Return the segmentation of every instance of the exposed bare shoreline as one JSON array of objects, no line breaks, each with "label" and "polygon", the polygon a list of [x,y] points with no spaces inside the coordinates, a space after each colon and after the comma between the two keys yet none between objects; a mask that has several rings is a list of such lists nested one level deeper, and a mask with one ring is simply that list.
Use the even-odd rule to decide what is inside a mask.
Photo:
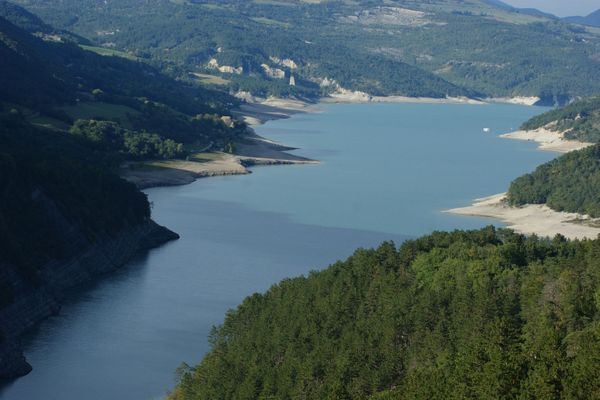
[{"label": "exposed bare shoreline", "polygon": [[[125,163],[121,168],[120,173],[123,178],[135,184],[142,189],[151,187],[189,184],[197,179],[204,177],[245,174],[251,173],[247,167],[254,165],[311,164],[319,162],[293,155],[287,152],[294,149],[276,143],[252,133],[241,143],[237,145],[236,154],[212,153],[211,158],[199,162],[195,160],[170,160],[135,163]],[[488,104],[482,101],[466,98],[424,98],[399,96],[379,97],[360,92],[344,91],[319,100],[319,103],[296,99],[271,98],[258,98],[242,91],[236,95],[245,102],[232,114],[252,126],[260,125],[272,120],[288,118],[297,113],[315,113],[321,111],[319,104],[338,103],[414,103],[437,104]],[[494,102],[523,103],[523,98],[513,99],[493,99]]]},{"label": "exposed bare shoreline", "polygon": [[440,98],[418,97],[394,96],[373,96],[360,92],[344,92],[342,93],[335,93],[321,99],[320,102],[325,104],[336,103],[348,104],[351,103],[359,104],[366,103],[411,103],[434,104],[475,104],[482,105],[487,103],[480,100],[463,97],[450,97]]},{"label": "exposed bare shoreline", "polygon": [[141,189],[163,186],[172,186],[189,184],[200,178],[208,177],[250,174],[248,167],[259,165],[282,165],[305,164],[318,164],[318,161],[296,156],[285,151],[293,148],[281,146],[256,135],[248,137],[243,143],[238,144],[236,154],[231,154],[220,152],[209,153],[210,159],[199,160],[163,160],[140,163],[127,163],[121,166],[120,175],[125,179],[133,183]]},{"label": "exposed bare shoreline", "polygon": [[[126,163],[121,167],[120,174],[123,178],[135,184],[142,189],[160,186],[171,186],[188,184],[200,178],[207,177],[246,174],[250,173],[249,166],[260,165],[314,164],[319,162],[298,156],[286,152],[294,149],[274,142],[253,133],[236,145],[235,155],[218,152],[211,154],[211,159],[199,161],[195,160],[170,160],[134,163]],[[245,102],[237,109],[232,112],[234,116],[244,121],[252,127],[272,120],[288,118],[297,113],[313,113],[320,112],[319,103],[315,103],[296,99],[271,98],[258,98],[245,93],[238,94]],[[481,101],[465,98],[414,98],[399,96],[383,97],[369,96],[367,100],[360,100],[350,96],[337,95],[339,96],[320,99],[320,103],[384,103],[473,104],[485,104]]]},{"label": "exposed bare shoreline", "polygon": [[538,128],[540,129],[525,131],[526,130],[521,130],[504,134],[500,137],[511,139],[530,141],[538,143],[540,150],[551,151],[562,153],[579,150],[592,145],[592,143],[571,140],[565,139],[564,133],[553,131],[546,128]]},{"label": "exposed bare shoreline", "polygon": [[[454,214],[487,217],[498,219],[506,223],[509,228],[524,234],[535,234],[539,236],[553,236],[560,234],[571,239],[596,238],[600,233],[600,219],[594,219],[586,215],[555,211],[545,205],[536,205],[530,204],[518,207],[509,206],[506,201],[506,193],[499,194],[475,200],[473,204],[469,206],[445,211]],[[536,130],[526,131],[517,131],[501,135],[502,138],[531,141],[538,143],[540,150],[564,153],[581,149],[593,144],[565,139],[564,132],[553,131],[546,128],[541,128]]]},{"label": "exposed bare shoreline", "polygon": [[507,204],[506,199],[506,192],[495,195],[478,199],[470,206],[448,210],[446,212],[459,215],[476,216],[494,218],[505,222],[509,228],[524,234],[533,234],[552,237],[559,234],[571,239],[596,238],[600,233],[600,219],[593,219],[588,216],[575,213],[559,212],[551,209],[545,205],[529,205],[514,207]]},{"label": "exposed bare shoreline", "polygon": [[[189,184],[199,178],[250,173],[247,167],[255,165],[312,164],[319,162],[288,153],[292,148],[279,144],[252,133],[244,142],[237,145],[236,154],[212,153],[210,159],[199,162],[179,160],[157,161],[149,163],[130,163],[122,166],[121,175],[141,188]],[[475,200],[470,206],[445,211],[454,214],[488,217],[504,221],[511,229],[526,234],[536,234],[540,236],[553,236],[558,233],[572,239],[595,238],[600,232],[600,221],[582,215],[571,213],[557,212],[544,205],[528,205],[521,207],[510,207],[505,200],[505,193]],[[318,104],[294,99],[269,98],[265,99],[247,98],[245,103],[233,112],[236,117],[245,121],[252,126],[260,125],[272,120],[286,118],[298,113],[311,113],[320,112],[319,104],[338,103],[414,103],[437,104],[474,104],[503,103],[533,105],[535,98],[516,98],[488,99],[484,101],[462,98],[414,98],[399,96],[384,97],[364,96],[352,92],[322,99]],[[533,131],[518,131],[505,134],[500,137],[512,139],[533,141],[539,143],[540,150],[560,152],[567,152],[583,148],[591,144],[564,139],[564,134],[543,128]]]}]

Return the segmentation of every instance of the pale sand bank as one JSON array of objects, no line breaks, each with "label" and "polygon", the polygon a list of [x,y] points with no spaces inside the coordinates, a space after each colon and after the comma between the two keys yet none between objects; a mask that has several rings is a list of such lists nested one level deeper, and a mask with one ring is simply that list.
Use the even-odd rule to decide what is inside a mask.
[{"label": "pale sand bank", "polygon": [[440,104],[485,104],[485,102],[478,100],[465,97],[455,97],[437,98],[417,97],[395,96],[372,96],[363,92],[337,92],[331,94],[327,97],[321,98],[319,102],[326,103],[402,103]]},{"label": "pale sand bank", "polygon": [[230,154],[218,152],[212,153],[204,153],[196,155],[196,159],[188,160],[161,160],[135,163],[131,162],[123,165],[120,171],[122,177],[142,189],[152,187],[181,185],[188,184],[199,178],[217,176],[237,175],[251,173],[246,167],[259,165],[319,164],[319,162],[285,152],[294,148],[280,145],[256,135],[246,137],[243,143],[236,144],[236,154]]},{"label": "pale sand bank", "polygon": [[[294,155],[286,152],[295,149],[272,141],[255,134],[253,128],[248,128],[248,134],[235,143],[235,154],[216,152],[195,154],[190,160],[159,160],[143,162],[131,162],[123,164],[120,170],[121,177],[133,183],[140,188],[181,185],[188,184],[199,178],[217,176],[247,174],[251,172],[246,167],[260,165],[318,164],[318,161]],[[320,111],[316,105],[301,100],[274,98],[256,98],[247,93],[240,92],[237,96],[246,101],[238,109],[233,111],[234,116],[245,121],[250,125],[262,124],[270,120],[288,118],[295,113]]]},{"label": "pale sand bank", "polygon": [[554,211],[545,205],[527,205],[519,207],[511,207],[506,202],[506,193],[503,193],[476,200],[471,206],[444,211],[452,214],[496,218],[507,224],[509,228],[519,233],[553,237],[558,233],[570,239],[596,238],[600,233],[600,219],[594,219],[580,214]]},{"label": "pale sand bank", "polygon": [[[313,113],[321,111],[317,104],[301,100],[295,99],[272,98],[263,99],[250,96],[246,96],[242,98],[246,101],[233,111],[233,115],[251,125],[259,125],[271,120],[284,119],[298,113]],[[319,103],[328,104],[351,104],[374,103],[411,103],[434,104],[486,104],[482,101],[466,98],[425,98],[398,96],[389,96],[383,97],[353,92],[345,94],[335,94],[319,99]]]},{"label": "pale sand bank", "polygon": [[287,118],[294,114],[307,112],[311,113],[320,111],[318,103],[331,104],[391,103],[434,104],[467,104],[482,105],[492,103],[504,103],[526,105],[533,105],[540,101],[540,97],[523,97],[489,98],[481,100],[465,97],[451,97],[441,98],[394,96],[374,96],[364,92],[341,89],[329,95],[321,98],[317,104],[299,99],[281,98],[272,97],[266,98],[255,97],[245,92],[240,92],[235,95],[246,102],[232,113],[250,125],[259,125],[271,120]]},{"label": "pale sand bank", "polygon": [[120,172],[121,177],[137,186],[141,189],[160,186],[169,186],[182,185],[191,183],[197,179],[203,177],[244,174],[249,172],[241,163],[237,157],[222,153],[218,153],[218,157],[212,160],[202,162],[179,160],[165,160],[134,163],[127,163],[122,166]]},{"label": "pale sand bank", "polygon": [[288,118],[292,115],[299,113],[316,112],[320,111],[317,105],[302,100],[277,98],[271,97],[266,99],[254,97],[247,95],[238,95],[246,101],[243,104],[233,111],[233,115],[241,119],[250,125],[259,125],[271,120],[282,119]]},{"label": "pale sand bank", "polygon": [[564,138],[564,133],[554,131],[544,128],[539,128],[539,129],[527,131],[521,130],[501,135],[501,137],[506,138],[519,140],[532,141],[538,143],[540,150],[551,151],[563,153],[582,149],[593,144],[591,143],[569,140]]},{"label": "pale sand bank", "polygon": [[538,97],[528,97],[520,96],[522,97],[516,96],[518,97],[504,97],[490,98],[486,98],[485,101],[491,103],[499,103],[512,104],[532,106],[537,104],[541,99]]},{"label": "pale sand bank", "polygon": [[[570,239],[595,238],[600,234],[600,219],[593,219],[588,216],[575,213],[560,212],[553,210],[545,205],[528,205],[517,207],[510,207],[505,200],[506,193],[500,194],[476,200],[471,206],[453,209],[446,211],[454,214],[487,217],[499,219],[507,224],[509,228],[524,234],[536,234],[540,236],[554,236],[559,233]],[[537,142],[540,150],[551,151],[563,153],[581,149],[592,144],[588,143],[564,139],[564,133],[549,130],[544,128],[530,131],[518,131],[500,135],[504,138]]]}]

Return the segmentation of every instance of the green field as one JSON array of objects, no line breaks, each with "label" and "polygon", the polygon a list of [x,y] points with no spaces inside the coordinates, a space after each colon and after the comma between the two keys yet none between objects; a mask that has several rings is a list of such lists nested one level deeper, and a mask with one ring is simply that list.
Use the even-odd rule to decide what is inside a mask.
[{"label": "green field", "polygon": [[86,50],[91,51],[104,56],[112,56],[125,58],[131,60],[137,60],[139,58],[129,53],[113,49],[103,47],[84,45],[80,45],[80,47]]},{"label": "green field", "polygon": [[138,110],[122,105],[105,103],[103,102],[81,102],[76,105],[70,105],[61,107],[73,120],[82,119],[96,119],[115,120],[120,122],[126,128],[130,126],[128,115],[136,115],[140,114]]},{"label": "green field", "polygon": [[202,84],[211,85],[215,85],[220,86],[227,85],[232,82],[231,81],[215,75],[212,75],[200,73],[193,73],[192,75],[196,77],[200,82]]}]

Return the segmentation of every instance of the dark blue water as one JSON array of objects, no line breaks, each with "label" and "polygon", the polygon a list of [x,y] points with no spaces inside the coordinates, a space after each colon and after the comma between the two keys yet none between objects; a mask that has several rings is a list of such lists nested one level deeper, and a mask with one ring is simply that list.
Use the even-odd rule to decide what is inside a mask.
[{"label": "dark blue water", "polygon": [[[262,135],[302,148],[296,153],[322,160],[321,165],[258,167],[252,175],[204,179],[186,186],[148,190],[156,220],[181,234],[182,239],[155,250],[109,278],[72,294],[60,315],[49,320],[27,338],[26,354],[35,371],[0,390],[1,399],[160,399],[174,384],[174,369],[183,361],[196,364],[208,349],[207,336],[212,326],[221,322],[226,311],[254,292],[262,291],[283,278],[301,275],[350,255],[355,248],[374,246],[384,240],[400,241],[438,229],[478,228],[494,221],[443,214],[441,210],[471,203],[471,199],[504,191],[511,180],[555,155],[538,151],[529,143],[500,139],[495,136],[513,129],[543,109],[508,105],[469,106],[465,105],[376,104],[323,106],[323,113],[298,115],[289,120],[273,121],[258,129]],[[484,126],[492,129],[492,133],[483,133]]]}]

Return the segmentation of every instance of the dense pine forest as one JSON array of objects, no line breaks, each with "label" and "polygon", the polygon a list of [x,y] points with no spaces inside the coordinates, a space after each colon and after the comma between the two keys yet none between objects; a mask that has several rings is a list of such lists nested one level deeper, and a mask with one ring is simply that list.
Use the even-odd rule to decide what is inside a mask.
[{"label": "dense pine forest", "polygon": [[600,104],[600,97],[595,96],[573,102],[567,106],[556,108],[532,118],[520,127],[525,130],[532,130],[543,128],[562,133],[566,139],[595,143],[594,145],[582,150],[569,153],[540,166],[536,170],[517,179],[511,183],[508,193],[509,203],[516,206],[528,204],[545,204],[556,211],[565,211],[586,214],[592,217],[600,217],[600,144]]},{"label": "dense pine forest", "polygon": [[358,250],[348,259],[306,277],[284,280],[264,294],[253,295],[228,314],[223,325],[215,329],[211,337],[212,350],[196,368],[180,367],[180,384],[171,395],[172,399],[479,399],[591,399],[600,397],[600,376],[597,368],[600,361],[600,240],[570,242],[559,236],[551,240],[520,236],[509,231],[486,228],[479,231],[443,233],[439,232],[405,243],[398,249],[390,242],[372,250]]},{"label": "dense pine forest", "polygon": [[525,175],[512,182],[508,194],[509,202],[514,205],[535,204],[546,204],[551,208],[558,211],[576,212],[594,217],[600,217],[600,145],[596,144],[585,149],[569,153],[538,167],[534,172]]}]

